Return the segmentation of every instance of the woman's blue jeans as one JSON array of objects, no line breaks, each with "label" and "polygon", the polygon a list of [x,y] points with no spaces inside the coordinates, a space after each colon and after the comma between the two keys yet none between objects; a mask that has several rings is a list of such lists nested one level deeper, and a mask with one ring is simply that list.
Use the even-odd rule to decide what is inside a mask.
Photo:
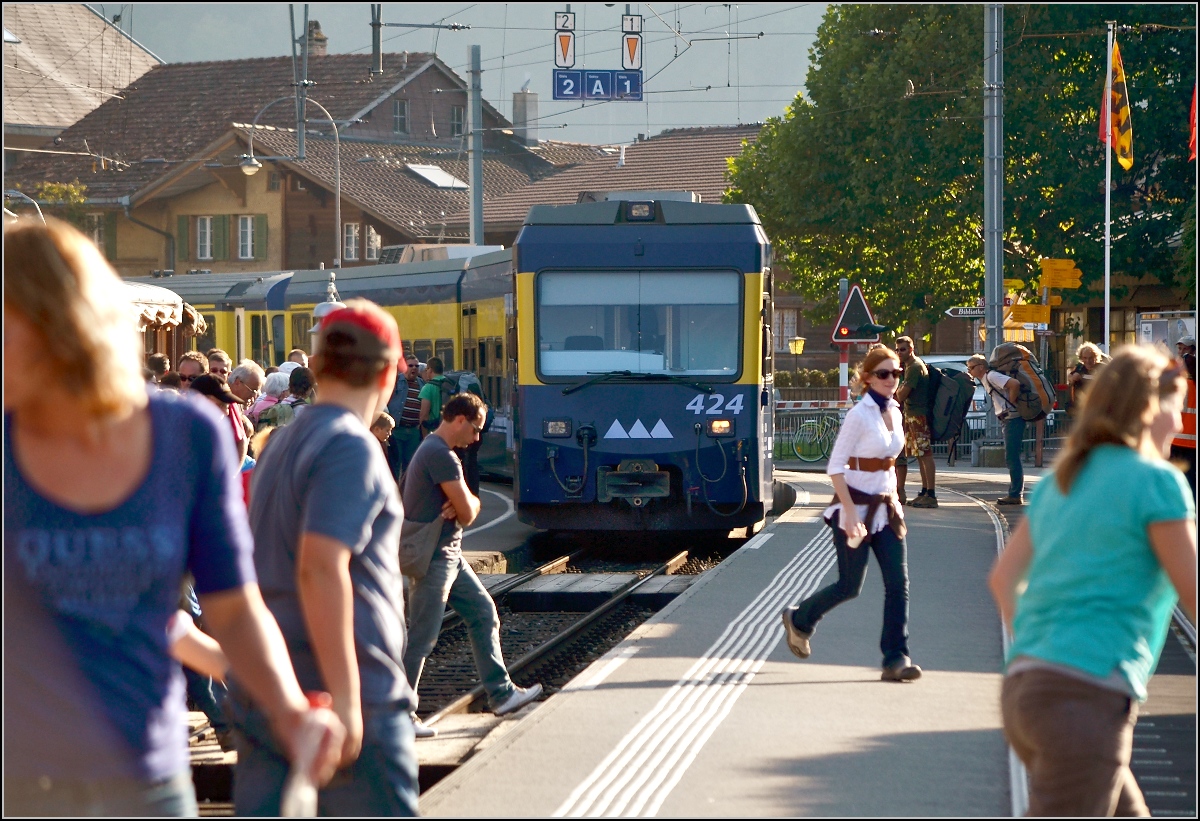
[{"label": "woman's blue jeans", "polygon": [[889,527],[873,534],[856,548],[848,548],[846,536],[835,513],[832,525],[839,575],[837,581],[800,603],[793,616],[793,622],[797,629],[811,634],[825,614],[843,602],[858,596],[865,582],[869,553],[874,552],[882,573],[884,588],[884,603],[883,624],[880,646],[883,656],[883,666],[888,667],[909,656],[907,623],[908,619],[909,591],[906,556],[906,542]]}]

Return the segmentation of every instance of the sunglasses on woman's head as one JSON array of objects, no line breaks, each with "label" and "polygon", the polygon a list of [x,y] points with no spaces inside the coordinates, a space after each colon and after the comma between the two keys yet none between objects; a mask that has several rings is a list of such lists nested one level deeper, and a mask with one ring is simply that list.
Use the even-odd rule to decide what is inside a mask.
[{"label": "sunglasses on woman's head", "polygon": [[889,378],[900,379],[904,374],[903,370],[881,369],[872,372],[875,377],[882,380],[885,380]]}]

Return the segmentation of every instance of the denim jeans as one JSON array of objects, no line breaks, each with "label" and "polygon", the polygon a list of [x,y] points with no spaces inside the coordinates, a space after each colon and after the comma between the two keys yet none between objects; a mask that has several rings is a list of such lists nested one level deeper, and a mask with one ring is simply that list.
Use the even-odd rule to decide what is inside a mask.
[{"label": "denim jeans", "polygon": [[[197,709],[203,712],[216,732],[221,734],[229,728],[229,723],[225,717],[224,707],[228,694],[224,684],[194,671],[184,665],[183,669],[187,690],[187,696]],[[202,615],[199,603],[193,585],[187,584],[182,603],[193,619],[198,622]]]},{"label": "denim jeans", "polygon": [[1014,498],[1021,498],[1023,494],[1023,473],[1022,452],[1026,421],[1015,413],[1004,421],[1005,460],[1010,474],[1010,483],[1008,495]]},{"label": "denim jeans", "polygon": [[395,455],[396,477],[399,481],[399,476],[410,464],[421,441],[420,431],[419,427],[401,427],[397,419],[397,425],[393,432],[389,445],[393,446]]},{"label": "denim jeans", "polygon": [[408,641],[404,657],[404,665],[411,689],[416,693],[425,660],[436,644],[447,603],[461,616],[469,632],[476,668],[493,708],[510,696],[514,688],[503,660],[499,636],[499,618],[492,598],[462,555],[459,546],[441,546],[434,552],[427,574],[421,579],[413,581],[409,590]]},{"label": "denim jeans", "polygon": [[190,770],[154,784],[131,778],[84,781],[25,778],[4,778],[4,815],[76,817],[194,817],[199,813]]},{"label": "denim jeans", "polygon": [[[363,705],[363,742],[360,755],[352,765],[338,772],[318,794],[318,815],[325,817],[392,816],[413,817],[418,814],[418,768],[413,725],[407,710],[397,705]],[[239,712],[238,760],[233,783],[236,815],[261,816],[279,816],[282,791],[291,767],[271,735],[266,717],[254,707],[246,707]]]},{"label": "denim jeans", "polygon": [[880,646],[883,656],[883,666],[888,667],[909,655],[908,634],[909,587],[906,558],[906,542],[889,527],[873,534],[856,548],[848,548],[845,532],[840,528],[836,514],[833,523],[833,537],[837,558],[839,574],[838,580],[800,603],[793,617],[793,623],[800,630],[811,633],[825,614],[843,602],[858,596],[865,582],[869,556],[868,545],[875,555],[880,567],[884,585],[884,602],[883,625]]}]

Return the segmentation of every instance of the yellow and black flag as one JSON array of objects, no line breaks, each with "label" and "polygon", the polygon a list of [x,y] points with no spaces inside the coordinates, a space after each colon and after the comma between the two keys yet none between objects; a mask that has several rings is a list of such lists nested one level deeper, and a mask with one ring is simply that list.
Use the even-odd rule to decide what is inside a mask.
[{"label": "yellow and black flag", "polygon": [[1111,93],[1108,99],[1102,102],[1100,118],[1100,141],[1115,148],[1119,164],[1127,171],[1131,170],[1133,163],[1133,144],[1131,114],[1125,75],[1118,46],[1114,41],[1112,53],[1112,66]]}]

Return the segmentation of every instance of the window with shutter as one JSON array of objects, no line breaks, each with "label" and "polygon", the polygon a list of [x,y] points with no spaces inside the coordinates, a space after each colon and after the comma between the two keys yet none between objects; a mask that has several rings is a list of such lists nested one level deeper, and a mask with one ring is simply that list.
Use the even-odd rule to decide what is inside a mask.
[{"label": "window with shutter", "polygon": [[213,217],[213,260],[229,260],[230,234],[230,221],[228,215],[221,215]]},{"label": "window with shutter", "polygon": [[268,239],[267,216],[263,214],[253,216],[254,229],[253,244],[253,258],[256,260],[265,260],[268,256]]},{"label": "window with shutter", "polygon": [[189,244],[189,227],[190,217],[185,215],[181,215],[177,217],[177,231],[175,239],[177,261],[183,262],[190,259]]}]

